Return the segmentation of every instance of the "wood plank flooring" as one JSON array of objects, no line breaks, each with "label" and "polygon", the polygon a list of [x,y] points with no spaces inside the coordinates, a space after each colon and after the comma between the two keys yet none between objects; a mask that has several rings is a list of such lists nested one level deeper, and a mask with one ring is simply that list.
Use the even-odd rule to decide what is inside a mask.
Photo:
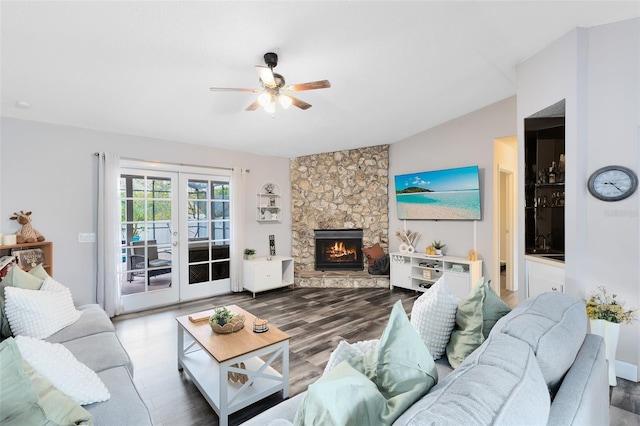
[{"label": "wood plank flooring", "polygon": [[[186,374],[178,373],[176,344],[177,334],[176,317],[223,305],[235,304],[261,318],[266,318],[273,324],[290,335],[290,397],[304,390],[321,375],[331,352],[342,339],[352,342],[379,338],[386,324],[392,306],[397,300],[401,300],[406,311],[410,312],[413,302],[421,293],[399,289],[335,289],[285,288],[257,294],[254,300],[249,292],[219,296],[206,300],[142,313],[125,315],[114,318],[117,334],[133,360],[136,385],[151,411],[155,424],[163,426],[186,425],[218,425],[218,418]],[[237,424],[280,401],[281,397],[277,396],[231,416],[230,423]]]},{"label": "wood plank flooring", "polygon": [[[149,408],[156,426],[218,425],[218,418],[187,375],[177,371],[177,332],[176,317],[223,305],[235,304],[261,318],[265,318],[290,335],[290,397],[302,392],[321,375],[331,352],[342,339],[351,342],[379,338],[386,324],[392,305],[400,299],[406,311],[410,312],[414,300],[422,294],[398,288],[392,290],[375,288],[357,289],[315,288],[285,288],[257,294],[254,300],[249,292],[231,294],[142,313],[124,315],[114,318],[117,334],[133,360],[136,385]],[[620,385],[614,389],[612,399],[611,425],[621,426],[640,425],[640,413],[633,413],[638,408],[637,397],[640,391],[640,385],[619,379]],[[230,424],[238,424],[281,401],[280,394],[230,416]]]}]

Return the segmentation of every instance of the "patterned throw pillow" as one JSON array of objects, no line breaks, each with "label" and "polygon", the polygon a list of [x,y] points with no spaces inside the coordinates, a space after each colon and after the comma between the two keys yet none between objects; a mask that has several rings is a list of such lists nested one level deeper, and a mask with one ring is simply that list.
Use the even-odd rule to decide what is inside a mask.
[{"label": "patterned throw pillow", "polygon": [[43,339],[53,334],[78,320],[82,314],[74,306],[71,294],[69,289],[51,278],[47,278],[39,290],[31,290],[14,287],[5,287],[5,294],[6,303],[5,310],[12,333],[16,336],[23,335]]},{"label": "patterned throw pillow", "polygon": [[445,353],[445,349],[455,325],[456,313],[459,300],[454,295],[444,276],[443,276],[429,289],[415,301],[411,313],[411,323],[416,329],[422,338],[432,355],[434,360],[438,359]]},{"label": "patterned throw pillow", "polygon": [[108,400],[111,395],[104,384],[95,372],[77,360],[69,350],[61,344],[48,342],[41,340],[23,336],[16,336],[15,341],[24,360],[35,369],[37,373],[48,379],[53,385],[80,405],[85,405]]},{"label": "patterned throw pillow", "polygon": [[323,375],[327,374],[343,361],[354,357],[364,355],[369,350],[373,348],[378,344],[379,340],[375,338],[375,340],[360,341],[352,344],[342,340],[331,354],[328,362],[324,370]]}]

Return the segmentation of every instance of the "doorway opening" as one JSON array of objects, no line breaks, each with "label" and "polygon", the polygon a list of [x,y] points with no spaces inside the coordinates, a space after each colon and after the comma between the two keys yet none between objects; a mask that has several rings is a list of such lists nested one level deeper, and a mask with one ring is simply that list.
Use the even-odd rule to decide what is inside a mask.
[{"label": "doorway opening", "polygon": [[492,265],[494,279],[494,288],[509,306],[515,306],[518,302],[517,262],[515,252],[517,245],[517,230],[516,217],[517,207],[516,186],[518,166],[517,141],[517,137],[507,137],[494,140],[494,194],[494,265]]}]

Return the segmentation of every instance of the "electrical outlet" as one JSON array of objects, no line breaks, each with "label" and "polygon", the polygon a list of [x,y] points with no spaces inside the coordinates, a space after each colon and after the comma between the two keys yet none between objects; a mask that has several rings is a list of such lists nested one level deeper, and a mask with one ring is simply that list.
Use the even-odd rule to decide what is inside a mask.
[{"label": "electrical outlet", "polygon": [[78,236],[78,242],[81,243],[95,243],[96,241],[96,234],[94,233],[79,233]]}]

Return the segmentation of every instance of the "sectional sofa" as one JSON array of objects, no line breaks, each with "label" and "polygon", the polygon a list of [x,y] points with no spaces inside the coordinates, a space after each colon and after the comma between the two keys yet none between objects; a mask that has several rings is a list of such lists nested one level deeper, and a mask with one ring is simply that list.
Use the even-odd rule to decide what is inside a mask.
[{"label": "sectional sofa", "polygon": [[[434,362],[437,372],[436,384],[392,421],[392,425],[460,425],[464,424],[485,425],[609,425],[609,392],[604,343],[601,337],[587,333],[587,321],[584,302],[561,293],[549,292],[524,301],[496,322],[485,341],[465,358],[457,368],[453,369],[445,356]],[[301,422],[301,418],[309,419],[309,395],[312,389],[330,373],[325,370],[325,375],[306,391],[277,405],[246,422],[246,426],[284,425],[291,424],[304,404],[307,416],[299,415],[297,424],[313,424],[314,421]],[[341,404],[339,400],[355,401],[356,389],[346,389],[334,391],[341,396],[329,405]],[[384,367],[378,365],[374,375],[384,374]],[[315,418],[325,415],[316,409]],[[354,358],[345,362],[355,366]],[[354,416],[362,420],[362,412]],[[324,397],[330,399],[331,395],[325,393]]]},{"label": "sectional sofa", "polygon": [[[22,403],[33,396],[34,400],[24,408],[35,409],[35,414],[42,418],[42,412],[50,419],[48,409],[55,415],[59,415],[63,404],[76,406],[63,409],[75,415],[74,420],[77,424],[111,425],[115,426],[132,425],[153,425],[149,410],[137,390],[133,380],[133,363],[116,335],[114,326],[107,314],[96,303],[75,307],[68,293],[69,305],[63,309],[73,314],[72,323],[43,338],[36,336],[7,336],[7,327],[2,331],[5,338],[0,344],[0,356],[2,360],[2,386],[7,393],[3,393],[4,401],[0,401],[0,423],[15,424],[34,424],[28,414],[22,415],[9,401],[9,396],[14,397],[16,402]],[[66,358],[60,357],[60,368],[69,362],[68,358],[75,358],[72,372],[88,371],[90,375],[83,375],[73,382],[74,377],[63,377],[66,386],[71,381],[82,389],[84,377],[88,377],[102,383],[108,392],[107,400],[95,399],[90,401],[103,401],[80,406],[65,395],[59,395],[58,402],[47,405],[46,397],[51,398],[52,391],[40,392],[39,380],[34,380],[27,370],[35,370],[42,375],[36,366],[32,369],[23,346],[18,345],[22,338],[23,344],[36,345],[36,350],[29,354],[38,359],[40,349],[57,349],[52,354],[63,352]],[[44,294],[50,278],[40,269],[31,270],[29,274],[14,267],[13,273],[0,283],[0,289],[4,295],[20,296],[28,309],[37,311],[29,313],[28,327],[42,321],[41,327],[45,327],[59,316],[60,305],[56,306],[54,290]],[[0,316],[10,317],[16,306],[8,297],[0,298]],[[10,368],[11,350],[15,358],[21,356],[28,364],[18,365],[12,372]],[[18,387],[18,381],[24,378],[26,372],[32,383]],[[37,316],[39,306],[41,311],[50,310],[51,316]],[[57,360],[39,360],[55,364],[51,366],[55,370]],[[54,381],[49,378],[53,384],[53,393],[58,392]],[[16,389],[24,393],[24,397],[16,394]],[[5,286],[19,289],[6,291]],[[57,289],[64,288],[58,283],[54,283]],[[76,364],[84,369],[75,368]],[[11,323],[11,332],[15,327]],[[38,394],[33,393],[32,386]]]}]

